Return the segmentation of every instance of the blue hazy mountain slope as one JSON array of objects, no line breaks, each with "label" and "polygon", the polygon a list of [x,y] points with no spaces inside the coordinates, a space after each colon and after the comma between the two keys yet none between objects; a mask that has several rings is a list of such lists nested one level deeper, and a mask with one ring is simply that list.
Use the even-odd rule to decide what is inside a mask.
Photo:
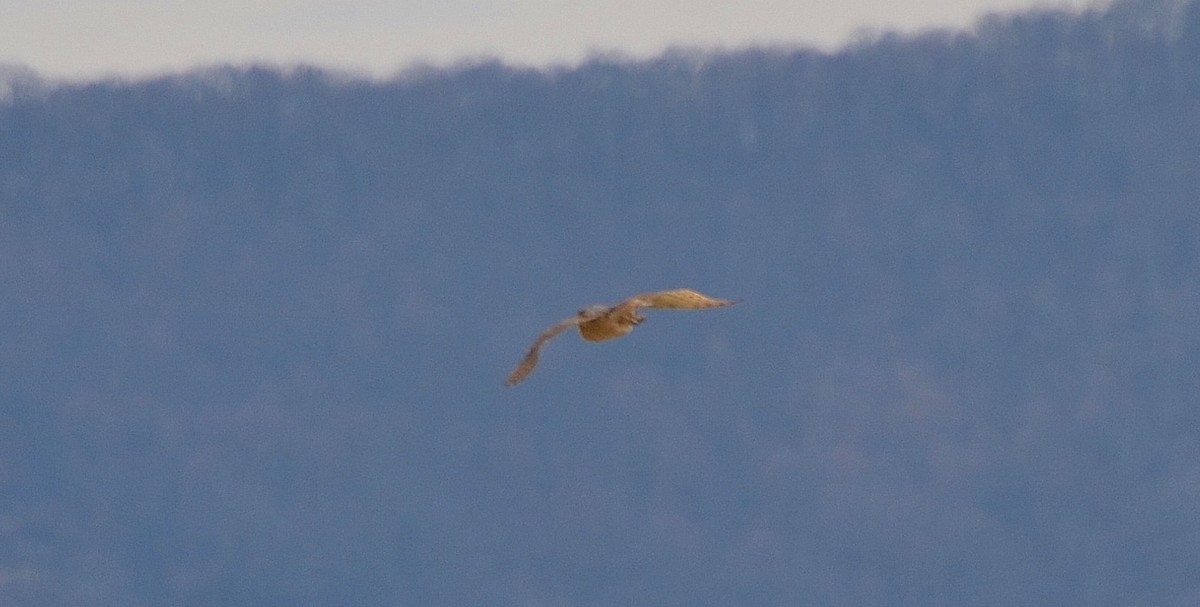
[{"label": "blue hazy mountain slope", "polygon": [[[491,63],[408,73],[388,82],[364,82],[310,69],[220,68],[152,80],[52,86],[21,70],[5,70],[0,118],[0,603],[19,605],[613,605],[1194,605],[1200,595],[1200,174],[1200,6],[1138,1],[1084,14],[1042,12],[986,19],[974,32],[876,38],[835,54],[782,50],[668,55],[646,63],[597,60],[566,69],[532,70]],[[629,338],[594,345],[566,335],[548,345],[537,373],[515,389],[500,384],[538,332],[584,305],[682,285],[743,304],[707,313],[657,311]]]}]

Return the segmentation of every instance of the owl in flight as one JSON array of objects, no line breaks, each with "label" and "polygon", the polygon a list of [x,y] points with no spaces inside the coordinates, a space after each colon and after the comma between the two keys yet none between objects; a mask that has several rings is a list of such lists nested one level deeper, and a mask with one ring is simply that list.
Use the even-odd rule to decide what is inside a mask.
[{"label": "owl in flight", "polygon": [[575,316],[553,325],[538,336],[523,359],[505,381],[505,385],[514,385],[525,379],[534,369],[539,360],[540,350],[545,343],[571,327],[578,327],[582,338],[589,341],[602,341],[619,337],[628,333],[646,318],[639,314],[640,308],[671,309],[705,309],[729,306],[737,302],[732,300],[714,299],[688,288],[640,294],[612,306],[594,305],[579,310]]}]

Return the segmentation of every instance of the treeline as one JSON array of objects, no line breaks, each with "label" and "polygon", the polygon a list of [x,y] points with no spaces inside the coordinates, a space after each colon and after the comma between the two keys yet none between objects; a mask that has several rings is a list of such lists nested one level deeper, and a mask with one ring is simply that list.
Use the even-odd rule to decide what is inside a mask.
[{"label": "treeline", "polygon": [[[0,602],[33,605],[281,604],[1000,604],[1189,605],[1200,596],[1200,527],[1194,517],[1200,481],[1200,2],[1137,0],[1085,12],[1043,11],[985,18],[971,31],[875,36],[830,54],[810,50],[674,51],[647,62],[597,58],[569,68],[523,69],[496,62],[408,70],[386,80],[368,81],[315,68],[217,67],[148,80],[53,84],[22,68],[0,67],[0,537]],[[537,375],[514,391],[498,385],[535,333],[581,305],[679,285],[746,301],[713,315],[657,315],[626,340],[592,347],[565,336],[549,346]]]}]

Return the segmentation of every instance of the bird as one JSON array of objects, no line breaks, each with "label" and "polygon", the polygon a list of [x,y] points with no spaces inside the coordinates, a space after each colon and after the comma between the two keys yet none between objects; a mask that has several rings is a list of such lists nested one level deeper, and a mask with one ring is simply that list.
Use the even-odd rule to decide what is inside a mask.
[{"label": "bird", "polygon": [[576,326],[584,340],[596,342],[612,339],[626,335],[646,319],[639,312],[642,308],[663,309],[709,309],[730,306],[739,301],[713,298],[690,289],[676,289],[639,294],[611,306],[593,305],[581,309],[572,317],[555,324],[542,332],[535,340],[524,357],[504,382],[506,386],[513,386],[527,378],[538,364],[541,348],[551,339],[568,329]]}]

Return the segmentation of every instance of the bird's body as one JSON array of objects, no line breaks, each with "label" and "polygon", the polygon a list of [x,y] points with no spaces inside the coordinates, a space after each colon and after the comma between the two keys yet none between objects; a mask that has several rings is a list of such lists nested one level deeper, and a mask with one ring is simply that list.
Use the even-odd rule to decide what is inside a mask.
[{"label": "bird's body", "polygon": [[581,310],[576,317],[579,319],[578,328],[582,338],[589,341],[602,341],[619,337],[628,334],[638,324],[644,321],[644,317],[639,315],[632,309],[622,309],[620,305],[611,307],[598,306]]},{"label": "bird's body", "polygon": [[522,361],[506,380],[506,385],[513,385],[525,379],[534,369],[538,361],[541,347],[550,339],[572,327],[577,327],[583,339],[590,341],[602,341],[624,336],[646,319],[638,313],[641,308],[676,309],[705,309],[729,306],[737,302],[731,300],[715,299],[689,289],[678,289],[641,294],[611,306],[596,305],[582,309],[573,317],[560,322],[545,330],[535,341]]}]

